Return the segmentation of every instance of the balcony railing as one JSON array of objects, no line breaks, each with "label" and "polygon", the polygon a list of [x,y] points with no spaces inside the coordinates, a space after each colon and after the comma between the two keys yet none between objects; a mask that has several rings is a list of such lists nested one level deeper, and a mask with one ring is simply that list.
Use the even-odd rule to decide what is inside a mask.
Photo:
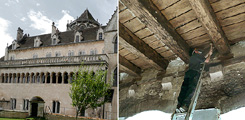
[{"label": "balcony railing", "polygon": [[82,64],[80,63],[87,64],[98,64],[107,63],[108,61],[108,56],[104,54],[100,54],[98,55],[92,55],[74,56],[56,57],[39,58],[31,59],[15,60],[1,61],[0,63],[0,67],[7,67],[24,66],[29,66],[46,65],[63,65]]}]

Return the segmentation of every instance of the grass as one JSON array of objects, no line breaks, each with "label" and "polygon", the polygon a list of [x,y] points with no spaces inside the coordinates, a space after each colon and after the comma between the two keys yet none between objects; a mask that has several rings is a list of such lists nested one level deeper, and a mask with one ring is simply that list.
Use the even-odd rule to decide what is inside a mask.
[{"label": "grass", "polygon": [[24,119],[20,119],[8,118],[0,118],[0,120],[26,120]]}]

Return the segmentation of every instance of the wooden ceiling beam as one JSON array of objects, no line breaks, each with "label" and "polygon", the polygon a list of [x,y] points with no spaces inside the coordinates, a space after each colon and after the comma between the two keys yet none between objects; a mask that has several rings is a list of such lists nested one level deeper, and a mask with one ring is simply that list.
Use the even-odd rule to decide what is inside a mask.
[{"label": "wooden ceiling beam", "polygon": [[125,48],[129,50],[130,52],[140,57],[140,59],[143,59],[150,63],[152,66],[158,70],[166,70],[166,69],[168,65],[169,61],[167,60],[163,57],[147,44],[139,38],[134,34],[127,28],[121,23],[119,23],[119,42],[120,40],[119,45],[121,45]]},{"label": "wooden ceiling beam", "polygon": [[128,9],[146,25],[155,35],[161,42],[168,46],[170,50],[171,50],[178,56],[186,63],[188,63],[189,59],[189,51],[190,47],[189,46],[183,38],[178,34],[174,28],[170,23],[160,11],[154,4],[151,0],[120,0]]},{"label": "wooden ceiling beam", "polygon": [[214,44],[215,48],[217,49],[220,54],[224,56],[230,54],[230,46],[228,42],[228,40],[220,26],[218,21],[217,20],[214,12],[212,8],[211,7],[210,3],[206,0],[189,0],[190,3],[198,18],[198,19],[206,29],[211,39]]},{"label": "wooden ceiling beam", "polygon": [[135,76],[140,76],[141,70],[141,69],[126,59],[120,55],[119,56],[119,62],[120,68],[119,66],[120,70],[121,71],[122,71]]}]

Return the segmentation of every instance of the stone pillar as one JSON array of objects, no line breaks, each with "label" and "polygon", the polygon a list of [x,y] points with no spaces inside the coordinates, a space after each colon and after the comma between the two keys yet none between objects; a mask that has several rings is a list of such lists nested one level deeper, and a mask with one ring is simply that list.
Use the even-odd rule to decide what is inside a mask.
[{"label": "stone pillar", "polygon": [[51,72],[50,77],[50,84],[52,84],[53,78],[53,74]]},{"label": "stone pillar", "polygon": [[70,76],[72,75],[68,74],[68,83],[69,85],[71,78],[70,80]]},{"label": "stone pillar", "polygon": [[58,80],[59,74],[56,74],[56,84],[58,84]]},{"label": "stone pillar", "polygon": [[2,81],[2,75],[0,75],[0,83],[4,83]]},{"label": "stone pillar", "polygon": [[46,73],[46,76],[44,73],[45,77],[45,84],[47,84],[47,79],[48,73]]}]

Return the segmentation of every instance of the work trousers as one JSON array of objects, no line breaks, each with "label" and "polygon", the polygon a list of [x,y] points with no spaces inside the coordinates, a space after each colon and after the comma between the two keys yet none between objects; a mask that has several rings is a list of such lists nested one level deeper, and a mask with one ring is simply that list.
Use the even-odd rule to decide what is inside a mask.
[{"label": "work trousers", "polygon": [[181,89],[178,99],[178,106],[177,106],[178,108],[182,106],[184,106],[189,107],[189,106],[191,102],[191,98],[193,97],[198,81],[200,76],[200,72],[193,70],[188,70],[185,74],[184,79],[184,83],[183,81]]}]

